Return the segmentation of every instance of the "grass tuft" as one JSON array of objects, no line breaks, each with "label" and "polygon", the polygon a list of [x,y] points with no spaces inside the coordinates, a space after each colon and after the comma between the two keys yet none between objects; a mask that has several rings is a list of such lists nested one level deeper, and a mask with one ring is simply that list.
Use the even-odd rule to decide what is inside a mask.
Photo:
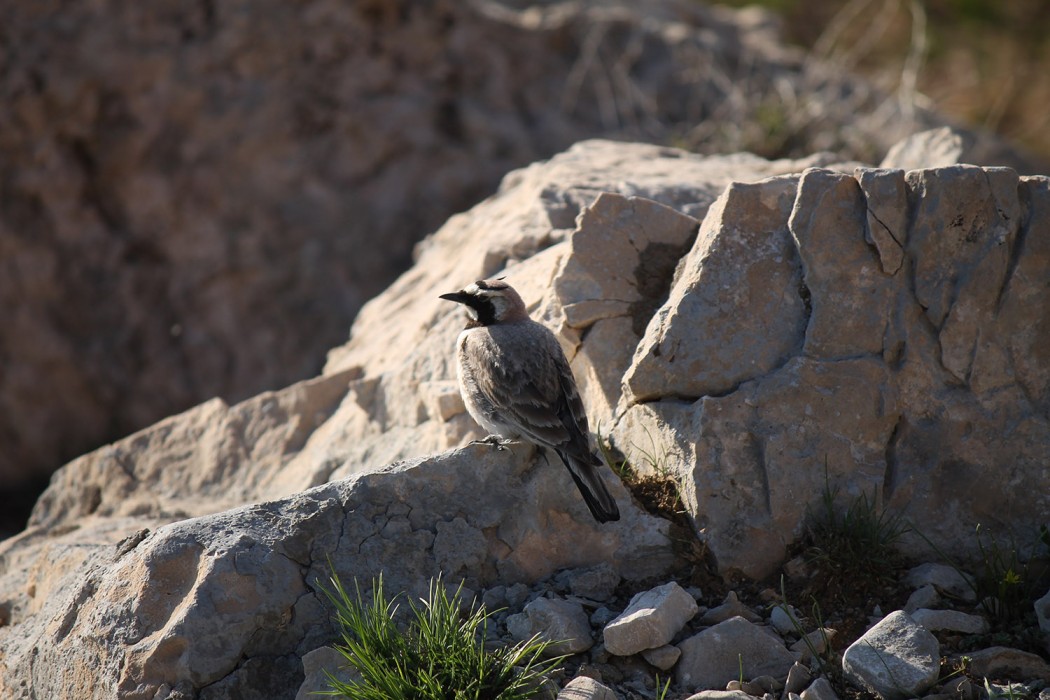
[{"label": "grass tuft", "polygon": [[829,675],[833,673],[838,673],[838,666],[835,662],[834,654],[819,605],[815,597],[812,597],[812,619],[816,621],[817,627],[820,633],[823,647],[823,652],[815,646],[802,624],[792,610],[792,606],[788,602],[788,595],[783,575],[780,579],[781,602],[776,605],[782,608],[788,615],[795,633],[808,649],[811,658],[820,672]]},{"label": "grass tuft", "polygon": [[831,488],[825,476],[825,486],[817,512],[810,515],[809,536],[812,544],[808,553],[808,559],[822,570],[842,581],[859,581],[866,587],[884,585],[893,581],[902,559],[897,547],[901,538],[911,530],[910,525],[901,517],[879,507],[875,495],[870,498],[863,493],[842,510],[837,505],[839,490]]},{"label": "grass tuft", "polygon": [[597,444],[602,458],[617,474],[626,486],[643,505],[648,512],[659,515],[673,521],[688,515],[681,494],[681,487],[676,472],[669,464],[666,449],[660,455],[655,441],[651,434],[646,430],[651,447],[647,450],[632,443],[632,447],[640,457],[643,468],[638,470],[624,455],[619,453],[603,435],[599,424],[597,434]]},{"label": "grass tuft", "polygon": [[460,604],[461,587],[450,597],[440,578],[431,581],[427,599],[416,602],[409,601],[408,628],[402,631],[395,620],[400,606],[384,595],[382,577],[373,582],[371,599],[366,603],[355,581],[355,595],[351,596],[335,575],[330,578],[331,588],[321,587],[334,608],[342,640],[334,645],[361,679],[347,684],[326,671],[331,690],[324,694],[356,700],[378,700],[392,698],[412,698],[418,700],[524,700],[538,696],[546,675],[566,657],[543,658],[553,642],[535,637],[512,646],[486,650],[484,645],[488,623],[492,613],[473,603],[466,609]]}]

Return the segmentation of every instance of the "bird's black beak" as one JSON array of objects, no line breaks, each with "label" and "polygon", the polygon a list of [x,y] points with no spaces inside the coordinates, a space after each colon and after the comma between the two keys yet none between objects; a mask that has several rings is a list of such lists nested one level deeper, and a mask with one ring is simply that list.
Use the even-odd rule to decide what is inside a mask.
[{"label": "bird's black beak", "polygon": [[471,296],[461,291],[458,292],[447,293],[439,295],[439,298],[459,303],[465,304]]}]

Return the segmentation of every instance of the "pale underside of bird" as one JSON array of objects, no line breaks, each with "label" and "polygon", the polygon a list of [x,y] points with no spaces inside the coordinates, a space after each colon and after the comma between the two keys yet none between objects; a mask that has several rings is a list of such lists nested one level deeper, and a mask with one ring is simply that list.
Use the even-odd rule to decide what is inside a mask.
[{"label": "pale underside of bird", "polygon": [[459,387],[468,411],[478,424],[491,434],[484,441],[500,447],[507,441],[522,439],[557,453],[569,471],[593,517],[602,523],[619,519],[618,507],[602,480],[603,461],[590,449],[587,417],[567,360],[554,334],[544,326],[531,320],[519,295],[512,287],[500,280],[481,280],[457,292],[442,294],[441,298],[463,304],[471,320],[457,339],[456,353]]}]

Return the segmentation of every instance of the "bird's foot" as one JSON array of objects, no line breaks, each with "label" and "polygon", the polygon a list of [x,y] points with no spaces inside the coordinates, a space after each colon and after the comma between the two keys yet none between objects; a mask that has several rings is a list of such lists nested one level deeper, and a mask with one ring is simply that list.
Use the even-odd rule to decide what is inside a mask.
[{"label": "bird's foot", "polygon": [[508,446],[513,443],[513,440],[501,437],[500,435],[492,434],[482,439],[470,441],[469,445],[487,445],[495,447],[497,451],[502,451],[508,449]]}]

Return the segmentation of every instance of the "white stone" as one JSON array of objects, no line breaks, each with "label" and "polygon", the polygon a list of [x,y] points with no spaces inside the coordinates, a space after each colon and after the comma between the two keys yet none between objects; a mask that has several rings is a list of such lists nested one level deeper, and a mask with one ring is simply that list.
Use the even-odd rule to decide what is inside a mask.
[{"label": "white stone", "polygon": [[801,628],[798,613],[792,606],[777,605],[771,610],[769,621],[772,627],[783,635],[798,635]]},{"label": "white stone", "polygon": [[812,674],[809,668],[797,661],[789,670],[784,686],[785,693],[800,693],[809,686],[812,680]]},{"label": "white stone", "polygon": [[844,675],[849,682],[859,687],[881,695],[887,700],[900,700],[921,695],[936,682],[939,671],[939,644],[934,636],[915,622],[902,610],[890,614],[851,645],[843,655],[842,664]]},{"label": "white stone", "polygon": [[819,628],[819,629],[806,633],[803,637],[790,645],[789,649],[794,652],[801,654],[803,660],[810,660],[814,651],[819,657],[827,652],[828,646],[837,634],[836,630],[828,628]]},{"label": "white stone", "polygon": [[829,682],[825,677],[820,677],[814,681],[807,689],[801,692],[801,700],[840,700]]},{"label": "white stone", "polygon": [[741,690],[718,690],[713,689],[709,690],[703,690],[688,697],[687,700],[753,700],[753,696]]},{"label": "white stone", "polygon": [[718,624],[734,617],[742,617],[750,622],[761,622],[761,617],[753,610],[740,601],[735,591],[730,590],[727,594],[722,604],[705,612],[699,620],[700,624],[709,625]]},{"label": "white stone", "polygon": [[557,695],[557,700],[620,700],[613,690],[599,682],[587,676],[580,676],[570,681]]},{"label": "white stone", "polygon": [[682,627],[696,614],[698,607],[695,600],[680,586],[674,581],[634,596],[623,613],[604,627],[604,643],[607,650],[614,655],[626,656],[667,644]]},{"label": "white stone", "polygon": [[950,127],[946,126],[913,134],[901,140],[890,148],[880,165],[881,168],[890,169],[908,170],[949,166],[962,162],[973,162],[964,159],[964,154],[972,144],[973,139]]},{"label": "white stone", "polygon": [[587,615],[581,604],[565,600],[541,597],[527,604],[522,613],[509,616],[507,620],[508,631],[518,640],[526,640],[538,634],[542,639],[554,642],[550,649],[551,654],[570,654],[584,651],[593,646],[593,640]]},{"label": "white stone", "polygon": [[670,670],[677,662],[681,655],[681,651],[678,647],[671,645],[665,645],[645,650],[641,652],[642,657],[649,663],[662,670]]},{"label": "white stone", "polygon": [[740,678],[741,670],[745,679],[763,675],[785,677],[796,658],[772,635],[767,633],[757,626],[738,616],[702,631],[678,644],[683,654],[676,667],[676,681],[684,690],[725,688],[729,681]]},{"label": "white stone", "polygon": [[922,608],[935,608],[940,604],[941,599],[935,587],[931,584],[926,584],[918,588],[911,593],[904,607],[905,612],[912,613],[916,610]]},{"label": "white stone", "polygon": [[1050,684],[1050,664],[1037,654],[1008,647],[996,646],[960,655],[968,658],[967,667],[968,671],[977,677],[1000,678],[1029,681],[1037,679]]},{"label": "white stone", "polygon": [[360,679],[359,675],[350,668],[344,656],[332,647],[321,647],[305,654],[302,658],[303,669],[305,678],[296,695],[294,700],[314,700],[320,692],[329,691],[331,688],[326,671],[345,683],[349,683]]},{"label": "white stone", "polygon": [[1047,635],[1050,635],[1050,589],[1046,594],[1039,599],[1035,601],[1034,606],[1039,626]]},{"label": "white stone", "polygon": [[948,596],[968,602],[976,602],[976,594],[974,585],[970,578],[955,568],[944,564],[934,563],[925,563],[910,569],[904,578],[903,583],[917,589],[931,584],[937,591]]},{"label": "white stone", "polygon": [[988,621],[983,616],[970,614],[955,610],[934,610],[921,608],[911,613],[913,620],[931,632],[944,630],[968,634],[979,634],[987,632],[990,628]]}]

